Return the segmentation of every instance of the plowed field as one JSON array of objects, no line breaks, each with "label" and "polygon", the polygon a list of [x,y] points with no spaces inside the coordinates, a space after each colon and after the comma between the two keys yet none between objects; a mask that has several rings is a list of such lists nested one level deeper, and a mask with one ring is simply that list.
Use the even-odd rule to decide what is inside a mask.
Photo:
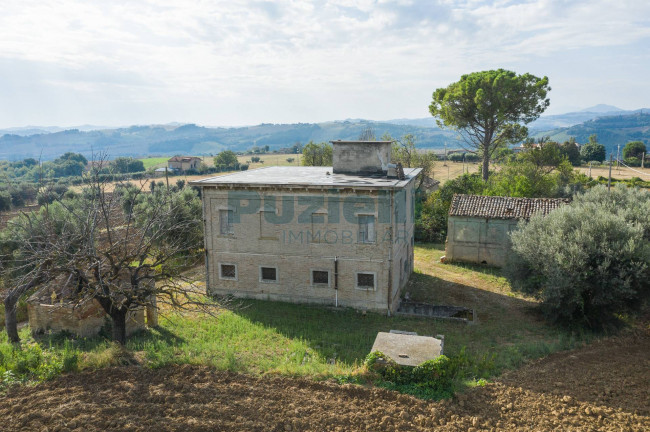
[{"label": "plowed field", "polygon": [[433,430],[474,431],[482,430],[525,431],[579,430],[650,431],[650,333],[641,332],[634,335],[602,341],[582,349],[555,354],[503,376],[496,382],[470,390],[450,401],[429,402],[381,389],[281,377],[254,377],[189,366],[150,370],[139,367],[112,368],[90,373],[73,374],[33,387],[13,387],[6,396],[0,396],[0,429],[10,431],[69,430],[88,431],[111,430],[158,431],[178,430],[187,431],[410,431]]}]

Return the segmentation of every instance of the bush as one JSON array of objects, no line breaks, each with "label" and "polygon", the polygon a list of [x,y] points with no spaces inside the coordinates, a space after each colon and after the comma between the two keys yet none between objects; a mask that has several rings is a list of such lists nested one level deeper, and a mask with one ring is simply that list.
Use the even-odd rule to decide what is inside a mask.
[{"label": "bush", "polygon": [[636,157],[629,157],[624,160],[624,163],[629,166],[641,167],[641,159]]},{"label": "bush", "polygon": [[444,241],[447,234],[447,226],[448,214],[452,199],[454,194],[480,194],[484,188],[484,184],[478,174],[466,174],[455,179],[448,181],[438,190],[429,195],[429,196],[423,204],[420,216],[415,222],[415,239],[418,241],[437,242]]},{"label": "bush", "polygon": [[448,159],[451,161],[458,162],[475,162],[480,160],[480,158],[477,154],[473,153],[452,153],[448,155]]},{"label": "bush", "polygon": [[254,163],[258,163],[260,161],[260,157],[258,156],[252,156],[251,158],[251,162]]},{"label": "bush", "polygon": [[477,361],[469,357],[463,347],[458,354],[450,357],[443,355],[414,367],[399,365],[382,353],[377,351],[371,353],[366,357],[365,364],[366,370],[373,374],[377,374],[383,381],[380,385],[428,399],[439,399],[451,397],[459,381],[466,379],[484,378],[495,372],[493,357],[484,357]]},{"label": "bush", "polygon": [[550,320],[564,324],[595,328],[601,327],[614,320],[617,314],[626,312],[639,305],[640,299],[648,294],[650,282],[650,192],[618,186],[609,194],[604,186],[598,186],[575,198],[574,202],[552,212],[545,217],[533,216],[528,224],[523,223],[511,234],[513,251],[504,270],[514,289],[534,295],[542,301],[542,310]]},{"label": "bush", "polygon": [[240,170],[243,171],[244,171],[248,170],[249,166],[248,164],[241,164],[240,166]]},{"label": "bush", "polygon": [[6,211],[11,210],[12,206],[12,198],[10,192],[6,190],[2,190],[1,192],[0,190],[0,211]]}]

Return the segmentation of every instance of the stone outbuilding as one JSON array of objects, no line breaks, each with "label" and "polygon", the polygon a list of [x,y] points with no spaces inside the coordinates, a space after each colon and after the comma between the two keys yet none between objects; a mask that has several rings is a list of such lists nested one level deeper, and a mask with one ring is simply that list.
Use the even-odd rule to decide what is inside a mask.
[{"label": "stone outbuilding", "polygon": [[208,294],[353,307],[359,309],[392,312],[399,306],[400,291],[405,285],[413,268],[414,220],[414,184],[421,170],[391,163],[391,141],[333,141],[333,167],[267,167],[194,181],[189,184],[202,187]]},{"label": "stone outbuilding", "polygon": [[[72,299],[70,293],[73,289],[72,284],[58,277],[52,282],[38,289],[27,301],[28,318],[31,331],[34,335],[46,333],[50,331],[54,333],[65,331],[80,337],[91,337],[99,334],[109,318],[99,302],[91,298],[83,299]],[[134,307],[126,316],[126,333],[129,335],[144,328],[157,326],[157,310],[153,301],[151,306]]]},{"label": "stone outbuilding", "polygon": [[202,161],[202,159],[198,157],[186,156],[174,156],[168,160],[168,169],[171,170],[182,172],[189,170],[198,170]]},{"label": "stone outbuilding", "polygon": [[532,215],[538,213],[545,215],[571,201],[567,199],[537,198],[519,198],[496,196],[485,196],[456,194],[452,199],[448,217],[448,229],[445,260],[481,263],[496,266],[504,266],[510,249],[510,233],[521,220],[529,220]]}]

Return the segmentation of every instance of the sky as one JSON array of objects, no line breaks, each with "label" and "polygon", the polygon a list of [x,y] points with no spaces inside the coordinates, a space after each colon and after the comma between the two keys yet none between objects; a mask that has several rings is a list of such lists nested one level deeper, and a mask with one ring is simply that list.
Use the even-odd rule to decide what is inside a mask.
[{"label": "sky", "polygon": [[525,1],[441,0],[423,1],[399,0],[248,1],[134,0],[37,0],[0,0],[0,128],[32,125],[51,126],[96,125],[115,126],[177,122],[216,126],[309,122],[361,118],[375,120],[427,117],[432,91],[457,81],[465,73],[499,68],[549,77],[551,88],[549,114],[557,114],[603,103],[630,110],[650,106],[650,3],[646,0],[554,0]]}]

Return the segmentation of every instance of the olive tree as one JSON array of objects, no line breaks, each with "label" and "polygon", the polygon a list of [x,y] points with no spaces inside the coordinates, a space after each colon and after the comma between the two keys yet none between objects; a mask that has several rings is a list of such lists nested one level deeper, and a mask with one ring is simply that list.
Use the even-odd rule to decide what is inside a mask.
[{"label": "olive tree", "polygon": [[444,88],[438,88],[433,94],[433,100],[429,107],[430,114],[437,118],[438,125],[458,131],[469,150],[482,156],[482,180],[487,181],[489,174],[489,162],[492,155],[496,150],[509,144],[519,142],[527,136],[527,129],[524,125],[536,120],[545,110],[550,102],[546,96],[550,89],[547,77],[539,78],[528,73],[520,75],[508,70],[498,69],[463,75],[460,80]]},{"label": "olive tree", "polygon": [[533,216],[529,223],[522,222],[511,235],[513,251],[505,270],[513,288],[534,295],[542,301],[542,307],[548,317],[555,321],[594,328],[601,326],[617,314],[629,310],[638,304],[640,299],[647,294],[650,287],[650,241],[650,192],[644,190],[628,189],[623,186],[616,188],[609,194],[604,186],[598,186],[579,196],[571,204],[560,208],[545,216]]},{"label": "olive tree", "polygon": [[9,292],[5,300],[6,326],[11,341],[19,341],[15,320],[15,305],[20,297],[36,286],[64,277],[76,288],[63,299],[73,303],[93,299],[98,302],[112,321],[112,338],[122,344],[126,342],[126,316],[132,308],[167,304],[174,308],[198,307],[207,311],[216,303],[205,301],[197,292],[192,278],[185,275],[184,270],[202,262],[201,250],[203,246],[201,203],[193,189],[169,190],[160,187],[149,193],[143,184],[139,187],[117,187],[113,193],[108,185],[95,176],[82,192],[74,199],[63,199],[42,207],[39,211],[23,214],[11,222],[0,239],[2,271],[2,279]]}]

